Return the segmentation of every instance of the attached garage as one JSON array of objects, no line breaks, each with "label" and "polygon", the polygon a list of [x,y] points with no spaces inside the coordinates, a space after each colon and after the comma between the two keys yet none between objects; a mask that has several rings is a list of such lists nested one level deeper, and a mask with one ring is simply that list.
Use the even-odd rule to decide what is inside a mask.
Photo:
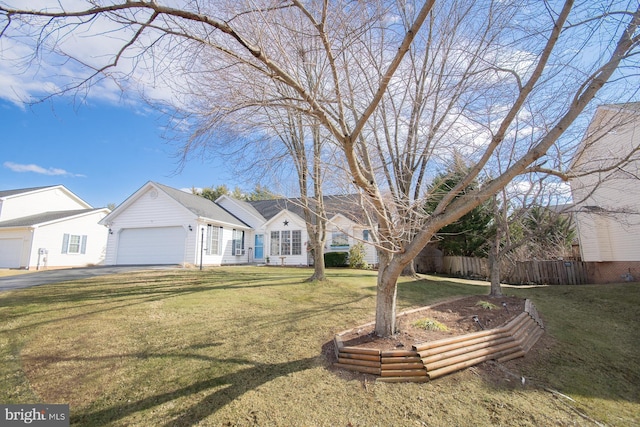
[{"label": "attached garage", "polygon": [[20,262],[23,246],[23,241],[22,237],[17,239],[0,239],[0,268],[20,268]]},{"label": "attached garage", "polygon": [[[108,239],[105,254],[105,265],[142,265],[161,264],[191,266],[200,264],[205,265],[238,264],[248,262],[248,251],[242,252],[243,242],[244,233],[250,231],[251,227],[214,202],[203,197],[149,181],[99,222],[108,229]],[[215,244],[218,251],[211,250],[207,252],[206,248]],[[210,227],[216,227],[219,233],[209,233]],[[239,250],[233,252],[234,244],[239,245]],[[218,241],[212,242],[213,236],[217,236]]]},{"label": "attached garage", "polygon": [[172,227],[130,228],[121,230],[119,236],[117,250],[116,264],[121,265],[178,264],[184,262],[185,258],[186,230],[180,226]]}]

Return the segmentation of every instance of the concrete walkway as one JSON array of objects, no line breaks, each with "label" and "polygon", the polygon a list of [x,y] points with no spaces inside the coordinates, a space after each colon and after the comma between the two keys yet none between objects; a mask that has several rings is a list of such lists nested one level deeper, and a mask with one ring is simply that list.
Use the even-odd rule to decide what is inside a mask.
[{"label": "concrete walkway", "polygon": [[64,269],[40,271],[4,277],[0,277],[0,292],[10,290],[26,288],[34,286],[75,280],[93,277],[103,275],[117,274],[126,272],[150,270],[173,269],[179,267],[176,265],[163,265],[159,266],[105,266],[81,268]]}]

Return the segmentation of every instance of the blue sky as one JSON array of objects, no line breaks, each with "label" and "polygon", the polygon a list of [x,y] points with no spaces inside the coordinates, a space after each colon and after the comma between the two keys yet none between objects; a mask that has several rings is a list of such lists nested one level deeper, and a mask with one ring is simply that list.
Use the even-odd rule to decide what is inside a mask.
[{"label": "blue sky", "polygon": [[157,114],[131,105],[92,101],[88,104],[74,105],[70,97],[58,97],[51,101],[31,106],[21,106],[2,99],[0,94],[0,137],[2,150],[0,156],[0,189],[11,189],[62,184],[94,207],[103,207],[110,203],[119,204],[148,181],[155,181],[177,188],[204,187],[225,184],[231,188],[236,186],[220,162],[191,159],[182,171],[177,172],[176,146],[162,139],[162,121]]}]

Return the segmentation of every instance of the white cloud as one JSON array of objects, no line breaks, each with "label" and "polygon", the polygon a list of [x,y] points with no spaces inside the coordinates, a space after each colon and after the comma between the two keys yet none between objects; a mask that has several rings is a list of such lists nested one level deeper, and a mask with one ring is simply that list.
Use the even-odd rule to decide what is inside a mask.
[{"label": "white cloud", "polygon": [[[171,57],[165,65],[163,59],[154,57],[154,50],[144,50],[152,44],[162,53],[165,40],[156,40],[158,33],[145,34],[141,37],[142,45],[130,46],[119,59],[117,67],[109,69],[107,73],[87,81],[97,68],[102,68],[113,60],[119,51],[133,35],[134,28],[115,22],[105,17],[100,17],[85,25],[73,27],[74,20],[69,21],[73,31],[53,31],[44,38],[40,32],[38,25],[46,25],[43,21],[33,20],[32,24],[12,23],[0,40],[0,98],[23,108],[27,104],[57,94],[78,97],[82,102],[101,101],[118,105],[123,103],[138,104],[142,98],[167,102],[173,102],[176,96],[163,79],[171,79],[174,72],[167,72],[165,76],[158,70],[166,70],[171,64]],[[54,11],[62,7],[66,10],[82,10],[88,6],[85,0],[63,0],[56,5],[44,0],[32,0],[28,7],[32,9],[46,9]],[[7,0],[8,6],[14,3],[16,8],[25,8],[21,0]],[[137,17],[144,20],[144,16]]]},{"label": "white cloud", "polygon": [[35,164],[20,164],[8,161],[3,164],[4,167],[16,172],[20,173],[29,172],[46,175],[53,176],[85,177],[85,175],[72,173],[60,168],[52,168],[54,167],[45,168]]}]

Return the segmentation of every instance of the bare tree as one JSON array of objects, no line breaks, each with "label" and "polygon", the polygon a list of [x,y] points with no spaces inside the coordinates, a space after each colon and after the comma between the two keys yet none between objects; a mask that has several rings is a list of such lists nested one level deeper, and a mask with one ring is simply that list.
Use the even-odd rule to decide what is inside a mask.
[{"label": "bare tree", "polygon": [[566,191],[557,194],[558,182],[549,175],[538,176],[532,174],[528,176],[523,175],[517,185],[510,186],[509,190],[504,189],[495,196],[493,201],[494,221],[491,239],[489,240],[488,262],[491,286],[489,295],[498,296],[502,295],[501,281],[502,271],[508,271],[508,266],[516,262],[534,259],[562,259],[570,252],[573,239],[575,233],[571,219],[572,212]]},{"label": "bare tree", "polygon": [[266,115],[271,117],[272,128],[285,146],[294,165],[298,180],[298,186],[300,193],[300,203],[303,213],[309,238],[308,249],[314,261],[314,272],[308,281],[323,281],[327,278],[325,274],[324,249],[327,237],[327,215],[324,204],[322,169],[321,157],[324,140],[318,123],[304,124],[304,116],[285,110],[286,117],[278,117],[267,111]]},{"label": "bare tree", "polygon": [[[86,9],[47,9],[32,11],[0,6],[3,38],[31,37],[36,56],[53,49],[89,67],[91,73],[61,89],[85,87],[129,62],[124,78],[147,66],[158,80],[170,83],[177,97],[172,102],[198,118],[192,142],[210,135],[210,130],[251,118],[254,111],[265,108],[282,108],[310,117],[324,129],[341,155],[334,164],[347,168],[350,180],[361,191],[375,215],[379,261],[375,333],[386,336],[394,334],[397,278],[441,227],[456,220],[506,187],[513,179],[541,163],[570,126],[609,81],[608,92],[632,79],[638,53],[640,13],[636,2],[612,2],[604,5],[567,0],[563,3],[486,1],[454,2],[310,2],[266,0],[262,2],[190,2],[178,9],[150,1],[130,1],[102,6],[90,1]],[[427,217],[419,202],[425,179],[435,175],[455,145],[463,147],[473,167]],[[77,57],[65,49],[71,36],[81,33],[117,37],[122,41],[105,62],[90,64],[95,58]],[[296,53],[300,46],[315,50],[319,81],[310,88],[301,69],[305,57]],[[498,153],[510,153],[509,167],[497,175],[488,174]],[[458,193],[481,174],[494,176],[475,191],[460,198]],[[416,91],[407,102],[397,102],[407,84]],[[395,105],[403,105],[402,114],[389,115]],[[215,86],[215,99],[200,89]],[[399,133],[384,135],[384,130],[398,126]],[[281,86],[289,88],[287,96],[282,96]],[[103,33],[92,30],[103,23]]]}]

